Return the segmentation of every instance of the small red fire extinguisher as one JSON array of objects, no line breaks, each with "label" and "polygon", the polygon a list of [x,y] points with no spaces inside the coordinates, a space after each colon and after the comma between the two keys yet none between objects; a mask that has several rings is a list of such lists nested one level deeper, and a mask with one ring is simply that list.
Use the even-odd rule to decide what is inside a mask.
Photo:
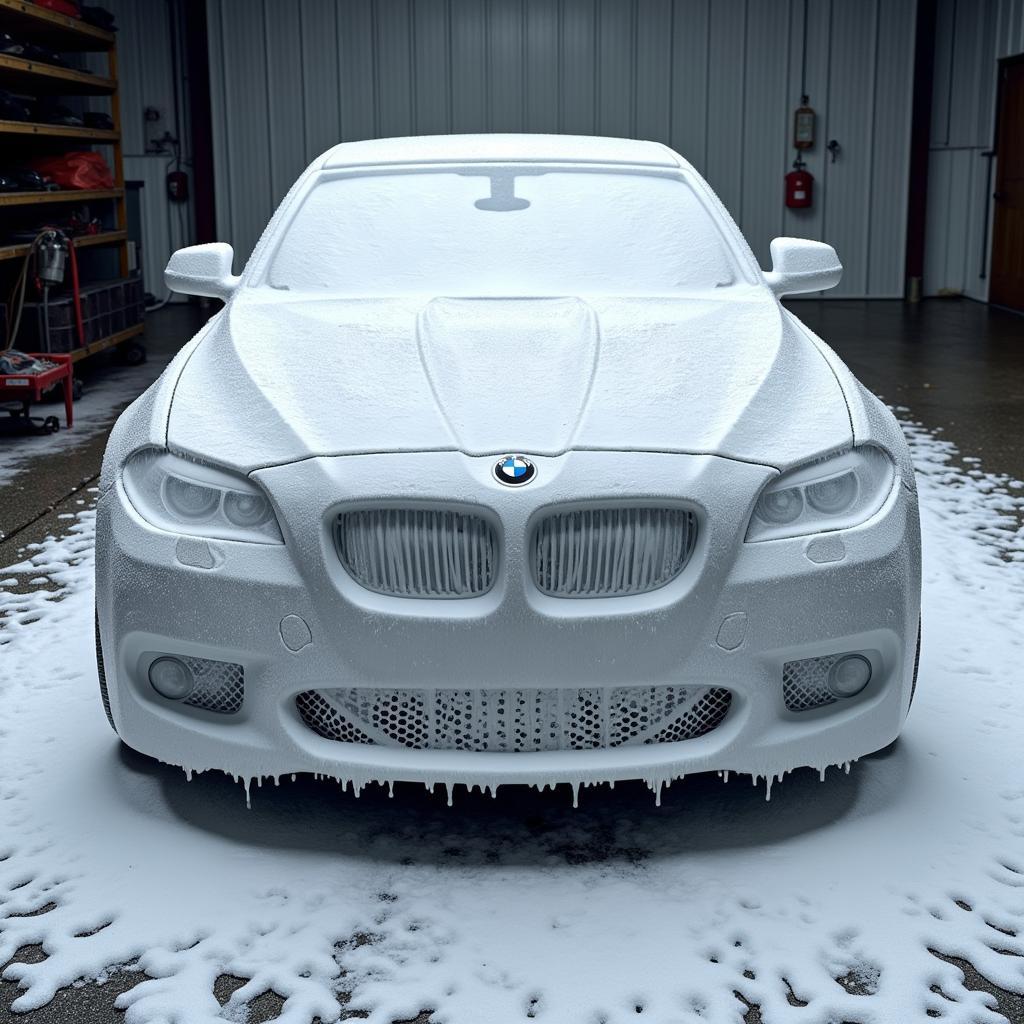
[{"label": "small red fire extinguisher", "polygon": [[806,165],[799,157],[794,163],[794,169],[785,175],[785,205],[789,208],[798,209],[812,207],[814,177],[806,170]]}]

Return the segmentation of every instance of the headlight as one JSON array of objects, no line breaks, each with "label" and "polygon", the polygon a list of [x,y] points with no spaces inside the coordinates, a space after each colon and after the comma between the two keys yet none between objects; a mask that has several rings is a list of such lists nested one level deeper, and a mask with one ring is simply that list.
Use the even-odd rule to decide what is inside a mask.
[{"label": "headlight", "polygon": [[895,465],[882,450],[873,446],[865,446],[785,473],[768,485],[759,498],[748,528],[746,541],[757,541],[797,536],[847,528],[865,521],[879,509],[892,487]]},{"label": "headlight", "polygon": [[278,523],[268,500],[260,488],[246,478],[164,452],[150,449],[136,454],[124,465],[123,478],[126,493],[139,515],[156,527],[175,533],[201,537],[263,543],[283,543]]}]

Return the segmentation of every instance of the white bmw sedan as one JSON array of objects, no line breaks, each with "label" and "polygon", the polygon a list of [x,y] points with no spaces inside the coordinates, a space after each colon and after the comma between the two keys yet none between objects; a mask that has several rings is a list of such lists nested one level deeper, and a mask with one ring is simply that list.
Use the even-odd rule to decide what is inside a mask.
[{"label": "white bmw sedan", "polygon": [[920,601],[919,523],[913,469],[896,419],[778,299],[834,286],[842,269],[829,245],[781,237],[772,243],[773,270],[764,273],[721,203],[689,164],[661,144],[594,137],[488,135],[379,140],[339,145],[315,160],[284,199],[239,278],[224,243],[179,250],[165,272],[170,288],[226,303],[117,423],[106,451],[98,509],[97,638],[102,699],[112,727],[129,747],[190,770],[218,768],[247,779],[315,771],[359,787],[371,781],[481,786],[643,779],[655,788],[687,773],[714,769],[772,778],[797,767],[842,764],[890,744],[902,728],[915,683]]}]

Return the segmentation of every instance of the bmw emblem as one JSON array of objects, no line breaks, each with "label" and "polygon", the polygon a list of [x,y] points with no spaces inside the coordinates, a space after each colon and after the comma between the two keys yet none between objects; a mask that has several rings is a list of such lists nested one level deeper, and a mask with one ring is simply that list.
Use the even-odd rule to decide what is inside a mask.
[{"label": "bmw emblem", "polygon": [[495,465],[492,472],[497,481],[508,486],[522,486],[532,481],[536,474],[536,469],[533,463],[524,456],[516,454],[503,456]]}]

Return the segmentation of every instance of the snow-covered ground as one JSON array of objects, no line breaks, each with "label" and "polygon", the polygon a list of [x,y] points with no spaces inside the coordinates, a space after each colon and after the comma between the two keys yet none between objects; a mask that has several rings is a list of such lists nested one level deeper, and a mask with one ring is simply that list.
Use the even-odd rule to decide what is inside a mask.
[{"label": "snow-covered ground", "polygon": [[[965,959],[1000,987],[1024,992],[1024,542],[1022,485],[958,460],[951,446],[913,425],[907,427],[919,468],[925,548],[924,646],[917,699],[900,743],[843,771],[794,773],[766,795],[748,779],[690,778],[667,792],[659,809],[642,785],[585,791],[575,812],[568,793],[500,792],[496,800],[457,791],[454,808],[414,787],[354,797],[331,783],[308,780],[255,790],[249,812],[242,789],[220,775],[194,778],[120,751],[99,706],[92,652],[92,512],[81,511],[64,538],[48,540],[0,578],[54,581],[60,588],[0,598],[0,895],[0,964],[24,944],[42,943],[49,958],[4,972],[26,988],[15,1009],[41,1006],[58,987],[132,963],[152,977],[121,997],[129,1023],[243,1020],[244,1003],[270,988],[286,998],[282,1022],[334,1021],[345,998],[379,1024],[434,1009],[434,1021],[473,1024],[535,1019],[561,1024],[648,1020],[662,1024],[741,1021],[747,1003],[759,1004],[764,1022],[824,1022],[999,1021],[993,996],[965,988],[960,970],[929,951]],[[211,990],[223,973],[251,979],[222,1010]]]}]

